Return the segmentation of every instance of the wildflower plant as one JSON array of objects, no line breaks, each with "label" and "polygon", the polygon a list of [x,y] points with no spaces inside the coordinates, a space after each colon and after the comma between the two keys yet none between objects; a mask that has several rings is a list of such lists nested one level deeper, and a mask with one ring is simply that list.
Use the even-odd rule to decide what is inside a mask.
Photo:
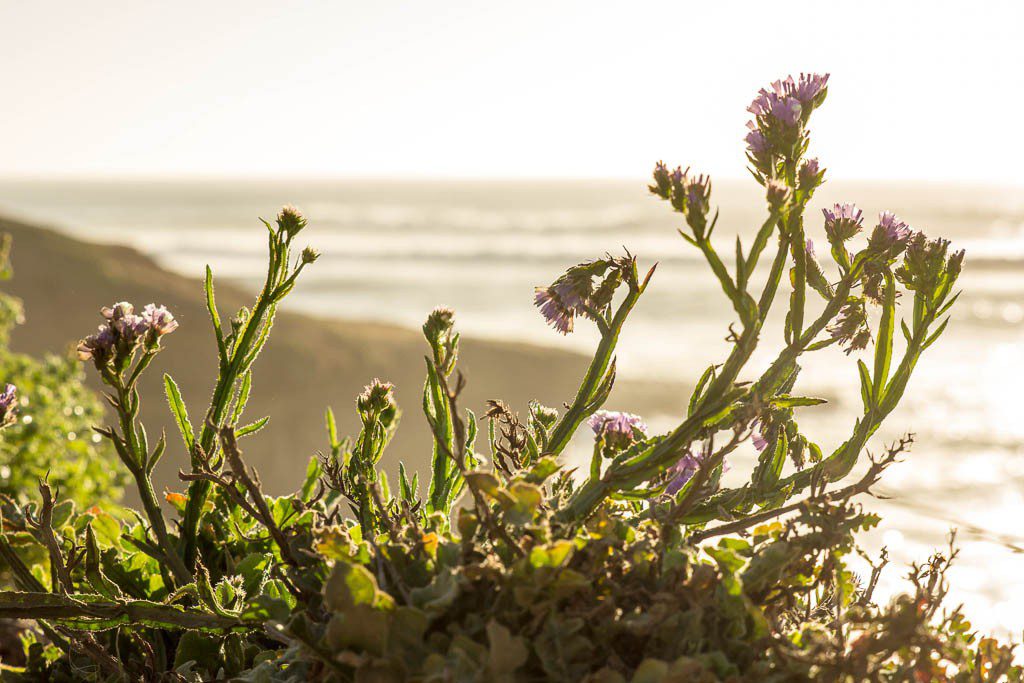
[{"label": "wildflower plant", "polygon": [[[767,216],[747,247],[738,237],[732,263],[720,257],[711,239],[718,223],[709,177],[657,163],[650,190],[680,216],[682,239],[702,253],[738,321],[730,329],[730,353],[699,376],[684,415],[665,433],[652,433],[640,415],[603,410],[615,382],[617,339],[635,304],[654,280],[631,253],[579,263],[533,295],[542,316],[562,335],[593,323],[600,339],[577,392],[558,410],[532,402],[522,415],[498,398],[489,401],[480,419],[459,404],[465,381],[453,311],[439,307],[428,316],[422,410],[431,433],[429,470],[411,475],[403,465],[393,486],[380,465],[401,417],[390,382],[374,378],[354,401],[360,429],[352,439],[339,436],[334,412],[327,409],[327,450],[310,458],[303,484],[292,496],[269,497],[240,448],[267,420],[243,421],[256,357],[268,340],[275,310],[316,254],[308,248],[295,258],[292,244],[307,221],[288,206],[268,228],[268,273],[257,301],[223,326],[208,269],[205,288],[220,372],[210,404],[194,427],[174,380],[164,377],[184,448],[174,448],[162,437],[152,445],[142,425],[137,380],[156,360],[177,324],[167,309],[117,304],[102,312],[104,323],[78,347],[107,384],[117,424],[97,429],[111,442],[140,489],[145,513],[120,522],[59,503],[45,480],[32,504],[5,503],[0,555],[11,568],[17,591],[0,592],[0,616],[35,619],[13,679],[321,681],[527,681],[996,680],[1021,676],[1009,647],[976,636],[958,610],[941,611],[952,550],[911,569],[912,593],[879,607],[872,598],[885,558],[861,581],[848,568],[857,533],[879,521],[854,503],[910,445],[905,439],[870,459],[860,480],[839,484],[864,457],[867,442],[901,399],[918,360],[945,328],[963,258],[943,240],[930,240],[887,212],[863,241],[863,213],[851,204],[825,209],[823,229],[831,258],[822,266],[811,239],[806,208],[826,172],[807,155],[810,117],[827,96],[828,77],[810,74],[777,82],[754,99],[747,141],[751,173],[764,190]],[[825,402],[797,390],[802,355],[839,349],[856,355],[863,410],[846,440],[828,452],[798,426],[798,412]],[[159,457],[178,457],[187,492],[166,495],[177,521],[168,525],[148,477]],[[746,365],[768,330],[768,313],[780,298],[786,310],[778,355],[759,377],[747,375]],[[726,489],[721,480],[729,455],[747,441],[760,453],[744,485]],[[578,433],[594,437],[589,467],[575,473],[563,457]]]}]

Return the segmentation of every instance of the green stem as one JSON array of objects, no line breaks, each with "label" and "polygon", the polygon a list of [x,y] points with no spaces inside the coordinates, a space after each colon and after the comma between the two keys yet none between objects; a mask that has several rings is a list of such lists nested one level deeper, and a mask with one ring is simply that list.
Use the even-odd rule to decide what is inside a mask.
[{"label": "green stem", "polygon": [[[119,375],[115,377],[115,386],[118,396],[118,412],[121,429],[128,451],[133,457],[131,461],[126,463],[136,483],[140,498],[155,536],[169,567],[178,583],[182,585],[191,581],[192,577],[182,560],[176,545],[168,533],[165,519],[153,488],[146,466],[149,455],[138,442],[134,420],[128,409],[128,402],[133,390],[133,383],[139,372],[134,372],[127,385],[122,382]],[[140,360],[140,365],[147,364],[153,354],[148,354]]]},{"label": "green stem", "polygon": [[[275,303],[272,297],[279,270],[273,257],[273,247],[271,265],[268,269],[267,280],[239,338],[232,348],[231,357],[219,376],[197,445],[207,457],[211,457],[216,446],[216,436],[230,403],[236,383],[244,371],[245,359],[249,356],[250,348],[264,324]],[[186,566],[193,566],[196,558],[199,519],[209,493],[210,483],[202,479],[190,483],[182,526],[182,535],[184,546],[184,561]],[[192,453],[193,465],[198,454]]]},{"label": "green stem", "polygon": [[629,292],[621,303],[607,329],[602,331],[602,338],[574,400],[571,405],[552,430],[548,439],[546,455],[558,455],[564,450],[579,426],[597,408],[593,405],[594,393],[604,378],[612,359],[619,335],[628,315],[638,300],[643,290],[643,286],[630,284]]}]

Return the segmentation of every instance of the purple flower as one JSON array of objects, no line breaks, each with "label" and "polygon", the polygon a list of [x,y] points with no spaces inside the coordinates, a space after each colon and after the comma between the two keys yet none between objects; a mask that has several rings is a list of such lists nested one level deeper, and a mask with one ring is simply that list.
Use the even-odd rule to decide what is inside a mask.
[{"label": "purple flower", "polygon": [[0,394],[0,425],[5,426],[9,425],[14,422],[17,409],[17,390],[14,384],[7,383],[4,389]]},{"label": "purple flower", "polygon": [[99,326],[97,333],[87,337],[80,342],[77,348],[77,352],[79,360],[94,360],[98,363],[102,363],[111,357],[117,340],[114,330],[108,325]]},{"label": "purple flower", "polygon": [[772,117],[786,126],[791,127],[795,126],[800,119],[802,114],[803,108],[799,100],[793,97],[786,97],[772,101],[770,113]]},{"label": "purple flower", "polygon": [[893,255],[903,250],[910,241],[913,232],[907,223],[900,220],[893,212],[880,212],[878,222],[869,239],[868,248],[877,253],[889,252]]},{"label": "purple flower", "polygon": [[597,437],[603,436],[608,443],[619,447],[623,447],[633,443],[637,432],[642,436],[647,436],[647,425],[640,416],[624,412],[600,410],[595,413],[588,422]]},{"label": "purple flower", "polygon": [[534,302],[540,309],[543,316],[560,334],[567,334],[573,331],[573,321],[576,316],[586,314],[593,295],[593,277],[602,273],[607,266],[606,262],[597,261],[580,265],[572,268],[556,280],[550,287],[536,287]]},{"label": "purple flower", "polygon": [[862,299],[851,299],[841,308],[839,315],[826,329],[845,349],[846,355],[864,349],[871,340],[870,329],[867,324],[867,313]]},{"label": "purple flower", "polygon": [[535,291],[535,305],[539,307],[543,316],[560,334],[567,335],[573,331],[573,321],[576,313],[574,308],[566,305],[558,292],[565,290],[557,283],[547,288],[538,287]]},{"label": "purple flower", "polygon": [[[809,74],[801,73],[797,81],[790,76],[783,80],[778,80],[772,83],[769,89],[762,88],[747,109],[760,121],[773,120],[779,123],[785,128],[794,128],[801,120],[805,120],[810,111],[822,101],[821,96],[827,84],[829,75]],[[748,134],[747,141],[753,157],[760,158],[761,154],[755,150],[763,145],[764,137]],[[748,126],[756,128],[752,121]]]},{"label": "purple flower", "polygon": [[687,451],[687,453],[668,469],[669,481],[665,491],[666,494],[673,496],[680,491],[687,482],[692,478],[699,468],[703,458],[695,456],[691,451]]},{"label": "purple flower", "polygon": [[807,160],[801,165],[798,176],[798,184],[801,189],[812,189],[820,184],[823,171],[819,168],[819,161],[815,158]]},{"label": "purple flower", "polygon": [[801,73],[797,82],[793,84],[791,76],[788,80],[790,84],[790,93],[794,96],[805,106],[811,103],[823,92],[827,85],[829,78],[829,74],[809,74]]},{"label": "purple flower", "polygon": [[756,450],[763,451],[769,444],[768,442],[760,432],[756,431],[752,433],[752,443]]},{"label": "purple flower", "polygon": [[144,307],[142,317],[148,328],[158,337],[175,331],[179,325],[172,314],[166,307],[153,304],[149,304]]},{"label": "purple flower", "polygon": [[834,204],[833,209],[822,209],[825,220],[825,230],[831,242],[849,240],[862,229],[863,219],[863,212],[852,203]]},{"label": "purple flower", "polygon": [[105,307],[101,308],[101,315],[109,321],[111,321],[124,318],[133,314],[134,312],[134,308],[132,304],[127,302],[119,302],[110,307]]},{"label": "purple flower", "polygon": [[880,213],[878,226],[885,230],[886,235],[890,241],[896,242],[907,240],[910,236],[911,230],[908,224],[902,221],[892,212],[885,211]]},{"label": "purple flower", "polygon": [[807,237],[805,244],[805,250],[807,255],[812,259],[816,257],[814,245],[813,240]]},{"label": "purple flower", "polygon": [[687,216],[690,221],[697,220],[707,214],[709,207],[709,202],[711,190],[711,181],[710,177],[702,174],[696,177],[689,177],[685,180],[686,202],[686,210]]},{"label": "purple flower", "polygon": [[748,133],[745,138],[750,155],[756,159],[760,160],[767,156],[769,148],[766,138],[761,131],[755,128]]}]

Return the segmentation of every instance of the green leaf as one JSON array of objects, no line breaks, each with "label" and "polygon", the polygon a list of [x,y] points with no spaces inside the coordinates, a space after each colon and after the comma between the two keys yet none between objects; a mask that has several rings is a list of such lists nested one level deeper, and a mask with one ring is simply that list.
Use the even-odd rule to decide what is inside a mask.
[{"label": "green leaf", "polygon": [[248,401],[250,395],[252,383],[252,372],[248,371],[243,376],[241,383],[232,416],[232,422],[236,422],[241,416]]},{"label": "green leaf", "polygon": [[874,403],[872,392],[872,383],[869,370],[863,360],[858,359],[857,364],[860,377],[862,399],[865,413],[868,412]]},{"label": "green leaf", "polygon": [[338,448],[340,444],[338,437],[337,427],[335,417],[332,408],[327,406],[325,413],[325,422],[331,448],[334,449]]},{"label": "green leaf", "polygon": [[885,289],[882,314],[879,324],[875,348],[874,371],[872,395],[876,402],[880,402],[882,398],[883,388],[889,373],[892,351],[896,298],[896,288],[892,273],[885,271]]},{"label": "green leaf", "polygon": [[169,374],[164,374],[165,391],[169,405],[186,447],[190,455],[193,453],[195,445],[195,438],[193,429],[188,416],[187,410],[181,396],[178,386]]},{"label": "green leaf", "polygon": [[323,588],[325,603],[328,609],[335,611],[345,611],[356,605],[372,605],[378,592],[376,579],[364,566],[341,561],[335,563],[335,565]]},{"label": "green leaf", "polygon": [[218,345],[218,349],[221,361],[226,363],[227,357],[227,350],[225,344],[219,315],[215,301],[212,270],[208,264],[206,268],[204,287],[207,307],[214,329]]},{"label": "green leaf", "polygon": [[216,671],[220,664],[222,639],[213,637],[209,634],[192,631],[187,631],[181,636],[175,655],[174,666],[177,670],[191,661],[199,667],[210,671]]},{"label": "green leaf", "polygon": [[237,429],[236,432],[236,437],[238,438],[255,433],[262,429],[269,421],[270,417],[266,416],[254,422]]},{"label": "green leaf", "polygon": [[509,629],[492,619],[486,627],[489,644],[489,655],[488,659],[489,673],[494,676],[499,676],[503,680],[527,662],[529,652],[526,642],[522,637],[518,636],[513,637]]},{"label": "green leaf", "polygon": [[819,405],[827,403],[827,400],[818,398],[783,395],[776,396],[770,401],[771,405],[780,408],[784,408],[803,407]]},{"label": "green leaf", "polygon": [[342,613],[336,613],[330,618],[325,636],[326,643],[334,651],[348,650],[378,656],[383,654],[387,645],[389,631],[388,614],[365,604],[351,607]]}]

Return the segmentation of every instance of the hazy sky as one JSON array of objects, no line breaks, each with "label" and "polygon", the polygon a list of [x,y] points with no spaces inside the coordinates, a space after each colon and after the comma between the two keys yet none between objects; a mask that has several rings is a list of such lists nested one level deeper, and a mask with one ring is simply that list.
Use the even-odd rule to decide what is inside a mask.
[{"label": "hazy sky", "polygon": [[596,176],[637,177],[661,157],[723,176],[743,176],[745,107],[759,86],[790,72],[819,70],[832,72],[829,102],[815,115],[813,148],[835,178],[899,178],[1023,182],[1024,136],[1024,2],[784,2],[529,2],[470,1],[244,2],[109,0],[102,2],[0,0],[0,60],[5,102],[0,107],[0,175],[179,175]]}]

